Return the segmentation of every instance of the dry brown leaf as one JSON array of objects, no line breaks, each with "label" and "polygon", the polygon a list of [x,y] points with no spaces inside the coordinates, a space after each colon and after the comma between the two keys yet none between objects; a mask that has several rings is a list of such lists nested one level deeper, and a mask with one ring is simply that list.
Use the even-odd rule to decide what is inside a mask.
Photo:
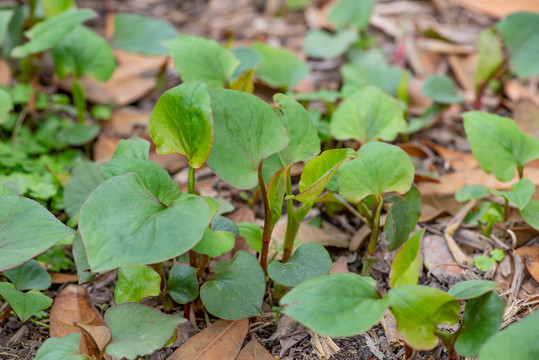
[{"label": "dry brown leaf", "polygon": [[421,49],[432,52],[436,53],[445,54],[450,54],[467,55],[475,52],[476,48],[474,45],[458,44],[454,44],[439,40],[422,38],[416,41],[417,46]]},{"label": "dry brown leaf", "polygon": [[53,284],[62,284],[68,282],[78,283],[78,277],[76,274],[72,274],[53,272],[49,272],[50,277],[51,275],[51,280]]},{"label": "dry brown leaf", "polygon": [[509,99],[516,103],[521,100],[530,100],[539,107],[539,95],[533,90],[523,85],[522,82],[516,79],[508,81],[504,86],[504,90],[505,94],[509,97]]},{"label": "dry brown leaf", "polygon": [[[151,150],[149,156],[149,160],[157,163],[163,168],[171,173],[174,173],[188,166],[188,161],[184,156],[177,154],[158,154],[155,150]],[[197,185],[198,188],[198,182]]]},{"label": "dry brown leaf", "polygon": [[398,332],[397,327],[397,322],[391,311],[387,309],[380,320],[380,322],[384,330],[387,339],[391,345],[396,346],[401,346],[404,344],[404,340],[400,333]]},{"label": "dry brown leaf", "polygon": [[[410,112],[414,114],[418,115],[424,112],[428,108],[432,105],[433,101],[422,95],[423,81],[418,79],[419,78],[412,77],[408,84],[408,88],[410,107]],[[425,72],[419,75],[430,75],[429,73]],[[426,68],[422,65],[419,65],[422,69]]]},{"label": "dry brown leaf", "polygon": [[74,323],[81,325],[102,326],[106,326],[99,313],[91,304],[88,293],[84,287],[79,285],[69,285],[58,293],[51,308],[50,315],[50,337],[62,337],[72,333],[81,333],[80,348],[81,353],[89,355],[94,359],[98,358],[100,352],[85,335]]},{"label": "dry brown leaf", "polygon": [[8,64],[2,59],[0,59],[0,86],[7,86],[11,85],[12,79],[12,73],[10,68]]},{"label": "dry brown leaf", "polygon": [[234,360],[240,351],[243,342],[248,330],[248,318],[235,321],[219,320],[191,338],[181,346],[172,354],[166,360],[182,360],[186,359],[195,360]]},{"label": "dry brown leaf", "polygon": [[536,246],[531,246],[521,247],[515,250],[521,258],[523,263],[525,264],[527,269],[534,279],[539,283],[539,245],[534,245]]},{"label": "dry brown leaf", "polygon": [[119,142],[122,138],[119,136],[109,134],[105,132],[101,132],[94,146],[94,161],[101,164],[107,162],[111,159],[114,152]]},{"label": "dry brown leaf", "polygon": [[125,107],[114,111],[111,119],[103,123],[103,128],[110,132],[110,133],[124,137],[131,135],[136,127],[142,127],[147,128],[149,119],[151,113],[141,111],[134,107]]},{"label": "dry brown leaf", "polygon": [[457,171],[470,169],[474,169],[480,167],[472,153],[465,153],[460,151],[447,148],[443,146],[427,140],[424,140],[423,143],[429,147],[433,149],[446,161],[448,161],[451,167],[452,168]]},{"label": "dry brown leaf", "polygon": [[249,343],[244,347],[236,358],[236,360],[274,360],[274,357],[253,337]]},{"label": "dry brown leaf", "polygon": [[438,235],[429,235],[424,237],[421,243],[423,262],[427,270],[430,270],[433,275],[444,278],[455,277],[461,277],[463,273],[463,269],[459,266],[455,265],[456,263],[443,237]]},{"label": "dry brown leaf", "polygon": [[527,134],[535,137],[539,139],[539,102],[537,103],[533,102],[529,100],[525,100],[517,103],[513,110],[513,116],[515,121],[519,127],[523,132]]},{"label": "dry brown leaf", "polygon": [[360,228],[352,237],[349,244],[348,249],[351,251],[357,251],[363,242],[368,238],[371,233],[371,229],[370,228],[367,224],[363,224]]},{"label": "dry brown leaf", "polygon": [[349,271],[346,259],[344,256],[340,256],[335,262],[332,266],[329,272],[330,273],[348,273]]},{"label": "dry brown leaf", "polygon": [[452,0],[462,6],[495,18],[501,18],[513,13],[521,11],[535,12],[539,12],[539,2],[536,0]]},{"label": "dry brown leaf", "polygon": [[[92,346],[93,346],[102,352],[112,339],[110,329],[106,326],[97,326],[85,324],[74,323],[74,325],[80,328],[88,341],[91,342]],[[113,360],[114,357],[106,353],[105,353],[103,357],[106,360]]]},{"label": "dry brown leaf", "polygon": [[465,56],[453,55],[449,55],[448,58],[449,64],[457,80],[462,88],[469,92],[474,93],[474,79],[475,73],[477,66],[477,55],[475,54]]}]

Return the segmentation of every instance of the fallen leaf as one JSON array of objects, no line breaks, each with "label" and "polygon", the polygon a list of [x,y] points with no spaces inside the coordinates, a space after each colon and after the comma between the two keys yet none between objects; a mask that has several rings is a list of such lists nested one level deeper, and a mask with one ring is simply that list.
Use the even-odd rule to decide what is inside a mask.
[{"label": "fallen leaf", "polygon": [[[74,323],[74,325],[80,328],[88,341],[91,342],[92,346],[96,348],[102,352],[112,339],[110,329],[106,326],[98,326],[83,324]],[[111,360],[115,358],[109,354],[105,353],[103,357],[106,360]]]},{"label": "fallen leaf", "polygon": [[446,161],[449,162],[450,166],[456,171],[479,168],[479,165],[472,153],[465,153],[460,151],[447,148],[443,146],[427,140],[424,140],[422,143],[433,149]]},{"label": "fallen leaf", "polygon": [[12,75],[11,70],[7,63],[2,59],[0,59],[0,86],[7,86],[11,85],[12,79]]},{"label": "fallen leaf", "polygon": [[[62,337],[72,333],[81,333],[80,350],[82,354],[90,355],[93,359],[97,359],[100,352],[98,348],[94,346],[81,329],[80,326],[90,325],[91,326],[106,326],[99,313],[91,304],[88,293],[84,287],[80,285],[69,285],[58,293],[52,305],[49,318],[50,320],[50,337]],[[76,322],[79,326],[75,325]]]},{"label": "fallen leaf", "polygon": [[403,338],[397,329],[397,322],[391,311],[388,308],[380,320],[380,322],[384,330],[387,339],[391,345],[396,346],[401,346],[404,342]]},{"label": "fallen leaf", "polygon": [[[184,156],[177,154],[159,154],[152,150],[149,155],[149,160],[157,163],[163,168],[171,173],[174,173],[188,166],[188,161]],[[197,181],[197,188],[199,185]]]},{"label": "fallen leaf", "polygon": [[532,277],[539,283],[539,245],[534,245],[536,246],[531,246],[521,247],[516,250]]},{"label": "fallen leaf", "polygon": [[476,52],[476,45],[460,44],[454,44],[439,40],[422,38],[417,40],[417,44],[419,48],[427,51],[442,54],[451,54],[466,55]]},{"label": "fallen leaf", "polygon": [[477,66],[477,54],[471,54],[466,56],[454,55],[449,55],[448,58],[449,64],[457,80],[463,89],[464,88],[468,92],[474,93],[474,79],[475,73]]},{"label": "fallen leaf", "polygon": [[97,163],[102,164],[111,160],[113,154],[118,144],[122,137],[115,135],[111,135],[105,132],[101,132],[94,146],[94,161]]},{"label": "fallen leaf", "polygon": [[332,266],[329,272],[330,273],[348,273],[349,271],[346,259],[344,256],[340,256],[335,262]]},{"label": "fallen leaf", "polygon": [[113,134],[123,137],[131,136],[135,127],[148,127],[148,124],[150,113],[141,111],[134,107],[125,107],[114,111],[111,119],[103,123],[103,128]]},{"label": "fallen leaf", "polygon": [[236,358],[236,360],[274,360],[274,357],[253,337],[249,343],[244,347]]},{"label": "fallen leaf", "polygon": [[539,2],[535,0],[510,0],[512,1],[504,0],[452,0],[462,6],[495,18],[501,18],[513,13],[522,11],[533,12],[539,12]]},{"label": "fallen leaf", "polygon": [[516,103],[522,100],[528,100],[532,101],[535,105],[539,106],[539,94],[538,94],[522,84],[522,82],[516,79],[512,79],[507,82],[504,86],[504,91],[510,100]]},{"label": "fallen leaf", "polygon": [[78,281],[78,277],[76,274],[72,274],[53,272],[48,272],[51,277],[51,282],[54,284],[62,284],[68,282],[77,283]]},{"label": "fallen leaf", "polygon": [[[414,114],[419,115],[432,105],[433,101],[422,95],[423,81],[416,78],[412,77],[408,83],[409,102],[410,112]],[[424,65],[418,65],[425,69]],[[431,74],[425,73],[426,76]]]},{"label": "fallen leaf", "polygon": [[529,100],[518,101],[513,110],[513,117],[515,121],[521,130],[525,133],[529,135],[534,136],[539,139],[539,101],[536,103]]},{"label": "fallen leaf", "polygon": [[371,229],[370,228],[367,224],[363,224],[356,232],[352,237],[349,244],[348,249],[353,252],[358,250],[362,243],[368,238],[371,233]]},{"label": "fallen leaf", "polygon": [[431,271],[432,274],[438,277],[446,278],[460,278],[463,274],[463,270],[460,266],[452,265],[456,263],[447,245],[445,240],[442,236],[434,235],[429,235],[424,237],[421,243],[422,252],[424,265],[427,270]]},{"label": "fallen leaf", "polygon": [[185,359],[196,360],[234,360],[240,351],[243,342],[248,330],[248,318],[234,321],[219,320],[210,326],[188,340],[166,359],[169,360],[181,360]]}]

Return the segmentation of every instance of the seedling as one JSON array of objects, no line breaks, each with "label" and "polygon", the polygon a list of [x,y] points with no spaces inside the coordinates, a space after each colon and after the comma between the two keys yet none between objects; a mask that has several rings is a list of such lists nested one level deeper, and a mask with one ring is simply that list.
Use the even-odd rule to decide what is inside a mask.
[{"label": "seedling", "polygon": [[502,261],[505,256],[503,252],[499,249],[494,249],[490,252],[490,256],[481,255],[474,257],[474,263],[476,267],[482,271],[486,272],[487,271],[494,266],[499,262]]}]

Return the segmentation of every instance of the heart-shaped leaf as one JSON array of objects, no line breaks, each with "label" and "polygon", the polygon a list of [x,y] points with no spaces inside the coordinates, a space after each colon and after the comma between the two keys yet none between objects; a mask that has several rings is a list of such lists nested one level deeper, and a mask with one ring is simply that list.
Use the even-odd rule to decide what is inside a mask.
[{"label": "heart-shaped leaf", "polygon": [[74,238],[72,246],[72,252],[73,256],[77,269],[78,282],[81,284],[95,280],[95,275],[91,274],[86,252],[80,233],[77,233]]},{"label": "heart-shaped leaf", "polygon": [[262,249],[262,238],[263,232],[262,228],[258,225],[254,223],[246,222],[241,222],[237,224],[239,231],[239,235],[243,237],[251,248],[257,252],[261,253]]},{"label": "heart-shaped leaf", "polygon": [[330,130],[334,137],[341,140],[354,139],[361,142],[363,144],[380,139],[388,141],[393,141],[399,133],[405,130],[406,124],[401,110],[396,100],[377,88],[371,86],[367,86],[342,102],[334,113],[330,125]]},{"label": "heart-shaped leaf", "polygon": [[539,230],[539,201],[534,199],[531,199],[524,209],[521,210],[521,214],[525,221],[534,228],[538,230]]},{"label": "heart-shaped leaf", "polygon": [[[239,236],[239,230],[235,222],[225,217],[220,215],[217,215],[212,218],[211,226],[210,226],[212,230],[217,231],[225,231],[230,233],[235,236]],[[218,209],[221,210],[221,208]]]},{"label": "heart-shaped leaf", "polygon": [[382,63],[369,64],[353,63],[342,65],[340,70],[344,81],[341,91],[341,95],[346,98],[369,85],[379,88],[389,95],[396,96],[400,85],[403,79],[408,74],[401,68],[392,66]]},{"label": "heart-shaped leaf", "polygon": [[33,290],[26,293],[17,290],[11,283],[5,282],[0,282],[0,294],[11,306],[21,321],[24,322],[37,312],[47,309],[52,305],[52,299],[43,294],[37,290]]},{"label": "heart-shaped leaf", "polygon": [[239,91],[211,89],[210,93],[212,105],[214,125],[214,138],[213,147],[207,162],[208,166],[224,181],[231,185],[240,189],[250,189],[258,185],[258,172],[263,160],[285,148],[290,141],[285,127],[273,109],[264,101],[253,95]]},{"label": "heart-shaped leaf", "polygon": [[126,303],[114,307],[108,310],[105,315],[105,320],[110,329],[112,336],[112,341],[107,347],[107,352],[111,355],[119,359],[124,357],[130,360],[134,359],[138,356],[149,354],[162,347],[172,335],[177,325],[186,320],[181,317],[163,314],[156,309],[135,303]]},{"label": "heart-shaped leaf", "polygon": [[511,186],[511,191],[502,191],[492,190],[492,193],[498,196],[502,196],[504,197],[516,205],[522,211],[527,205],[531,199],[535,191],[535,185],[530,179],[524,178],[518,181]]},{"label": "heart-shaped leaf", "polygon": [[417,188],[412,185],[411,189],[404,195],[404,199],[393,195],[389,195],[385,197],[385,201],[393,203],[389,211],[384,227],[384,232],[389,243],[389,250],[391,251],[395,250],[407,240],[409,235],[415,228],[421,214],[421,196]]},{"label": "heart-shaped leaf", "polygon": [[100,165],[84,158],[80,157],[75,160],[71,179],[69,180],[64,189],[64,194],[63,194],[66,213],[71,217],[78,216],[81,207],[84,202],[92,191],[100,184],[104,181],[100,169]]},{"label": "heart-shaped leaf", "polygon": [[118,278],[114,292],[114,299],[117,305],[118,304],[129,302],[140,302],[143,298],[151,296],[158,296],[160,291],[160,286],[161,278],[154,270],[147,266],[139,265],[140,266],[120,267],[118,271]]},{"label": "heart-shaped leaf", "polygon": [[390,284],[392,288],[405,285],[417,285],[418,281],[421,262],[420,242],[425,230],[423,229],[414,234],[402,247],[396,255],[393,261],[390,273]]},{"label": "heart-shaped leaf", "polygon": [[45,251],[61,240],[74,233],[72,229],[65,226],[41,205],[34,201],[26,198],[12,195],[0,197],[0,271],[4,271],[19,266]]},{"label": "heart-shaped leaf", "polygon": [[254,50],[250,48],[242,46],[240,46],[231,50],[240,62],[239,66],[236,68],[232,77],[234,82],[235,81],[248,71],[255,69],[259,66],[261,62],[261,58],[259,54]]},{"label": "heart-shaped leaf", "polygon": [[142,265],[160,262],[182,254],[193,247],[201,238],[210,221],[208,202],[201,198],[193,195],[183,195],[167,206],[158,199],[145,187],[143,182],[137,174],[129,173],[111,178],[94,190],[81,209],[79,228],[87,251],[88,261],[93,272],[104,272],[121,266]]},{"label": "heart-shaped leaf", "polygon": [[441,104],[446,104],[461,103],[464,99],[464,95],[457,95],[455,87],[452,81],[449,77],[440,75],[431,75],[425,80],[422,91],[422,95],[431,99],[435,102]]},{"label": "heart-shaped leaf", "polygon": [[411,187],[413,181],[415,169],[408,155],[400,148],[396,146],[379,142],[371,142],[362,146],[358,152],[359,158],[342,164],[338,171],[338,176],[337,181],[339,192],[346,199],[354,203],[358,202],[368,195],[373,195],[378,199],[384,192],[395,191],[402,194],[407,192]]},{"label": "heart-shaped leaf", "polygon": [[79,345],[82,334],[78,333],[72,333],[60,338],[52,337],[48,339],[40,346],[35,355],[34,360],[54,360],[58,359],[69,360],[87,360],[88,358],[80,353]]},{"label": "heart-shaped leaf", "polygon": [[205,254],[211,257],[215,257],[219,256],[228,252],[233,248],[235,243],[235,239],[234,235],[227,231],[215,231],[211,229],[207,228],[204,233],[202,238],[193,249],[195,251],[200,254]]},{"label": "heart-shaped leaf", "polygon": [[480,200],[489,196],[490,195],[490,191],[488,187],[484,185],[470,185],[462,188],[455,193],[455,200],[459,202],[466,202],[472,199]]},{"label": "heart-shaped leaf", "polygon": [[128,139],[121,139],[118,144],[116,148],[112,157],[113,159],[121,157],[126,157],[147,160],[149,159],[150,143],[146,140],[137,137],[133,137]]},{"label": "heart-shaped leaf", "polygon": [[472,152],[483,170],[494,175],[499,181],[510,181],[515,175],[515,169],[522,169],[525,164],[535,159],[539,158],[539,140],[529,135],[524,134],[518,127],[512,119],[488,113],[477,111],[471,111],[463,114],[465,130],[471,147]]},{"label": "heart-shaped leaf", "polygon": [[423,350],[433,349],[438,344],[439,340],[435,333],[439,324],[450,325],[456,323],[459,319],[459,315],[460,305],[458,300],[440,290],[431,287],[415,285],[406,285],[394,288],[389,291],[389,301],[390,307],[397,321],[397,327],[407,344],[416,349]]},{"label": "heart-shaped leaf", "polygon": [[462,281],[454,285],[448,292],[448,294],[460,300],[466,300],[475,298],[485,294],[485,293],[496,290],[497,283],[493,281],[479,280],[469,280],[465,281]]},{"label": "heart-shaped leaf", "polygon": [[277,171],[274,175],[269,182],[267,190],[267,194],[270,211],[271,215],[271,219],[265,221],[271,221],[271,229],[276,224],[280,217],[282,212],[282,207],[288,179],[289,170],[289,166],[284,168]]},{"label": "heart-shaped leaf", "polygon": [[348,26],[352,26],[358,29],[364,29],[368,26],[369,19],[375,4],[375,0],[363,0],[359,1],[355,0],[339,0],[332,8],[328,16],[328,20],[340,28]]},{"label": "heart-shaped leaf", "polygon": [[494,291],[490,291],[476,298],[469,300],[466,304],[461,327],[457,338],[454,345],[456,350],[461,356],[474,357],[478,355],[480,347],[484,344],[486,340],[497,332],[501,324],[506,304]]},{"label": "heart-shaped leaf", "polygon": [[316,29],[309,31],[303,42],[303,49],[309,56],[313,58],[330,59],[344,54],[349,48],[353,44],[358,40],[358,32],[355,30],[344,30],[338,31],[334,34],[331,34],[325,31]]},{"label": "heart-shaped leaf", "polygon": [[265,290],[265,279],[264,272],[255,257],[249,253],[244,251],[238,251],[229,266],[223,271],[205,283],[200,290],[200,297],[209,313],[218,317],[230,320],[235,320],[260,315],[262,302]]},{"label": "heart-shaped leaf", "polygon": [[[88,125],[84,124],[80,125],[70,126],[63,129],[58,132],[57,137],[59,141],[64,142],[70,145],[79,146],[83,145],[93,139],[99,134],[100,130],[100,126],[96,124],[94,125]],[[72,95],[76,98],[76,93]]]},{"label": "heart-shaped leaf", "polygon": [[51,284],[51,277],[39,262],[35,260],[30,260],[29,262],[10,270],[6,270],[4,274],[13,284],[18,291],[35,289],[40,290],[45,290],[49,288]]},{"label": "heart-shaped leaf", "polygon": [[313,242],[308,242],[299,246],[294,253],[286,263],[282,263],[276,260],[270,263],[267,268],[268,276],[278,284],[289,287],[293,287],[308,279],[326,274],[331,268],[332,262],[327,250],[322,246]]},{"label": "heart-shaped leaf", "polygon": [[326,336],[339,337],[355,335],[366,331],[378,322],[388,307],[388,301],[387,297],[382,298],[376,290],[375,282],[372,278],[350,273],[336,273],[322,276],[305,281],[293,289],[282,298],[280,304],[284,307],[283,312],[316,332]]},{"label": "heart-shaped leaf", "polygon": [[181,35],[175,39],[163,41],[164,46],[169,50],[170,54],[174,61],[175,66],[183,81],[201,81],[206,83],[208,87],[212,88],[217,87],[223,87],[228,84],[236,68],[239,64],[239,61],[231,51],[220,46],[216,41],[190,35]]},{"label": "heart-shaped leaf", "polygon": [[194,300],[198,297],[199,289],[198,280],[196,274],[196,269],[190,266],[179,264],[172,267],[169,274],[168,285],[169,293],[173,300],[180,304],[184,304]]},{"label": "heart-shaped leaf", "polygon": [[176,153],[186,156],[191,167],[199,168],[204,164],[210,153],[213,139],[213,124],[210,100],[206,85],[200,82],[188,82],[167,91],[160,97],[152,112],[149,122],[149,130],[160,154],[167,154]]}]

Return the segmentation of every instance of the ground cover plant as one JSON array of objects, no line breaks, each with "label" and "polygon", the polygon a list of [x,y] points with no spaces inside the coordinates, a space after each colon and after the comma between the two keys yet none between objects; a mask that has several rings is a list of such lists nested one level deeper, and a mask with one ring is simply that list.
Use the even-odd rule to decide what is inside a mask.
[{"label": "ground cover plant", "polygon": [[[328,27],[307,33],[302,48],[309,62],[291,51],[259,40],[240,45],[182,33],[162,20],[135,14],[115,14],[105,38],[84,22],[98,17],[94,10],[77,7],[74,1],[40,1],[0,8],[0,39],[3,61],[14,79],[0,90],[0,299],[0,325],[23,323],[50,330],[35,351],[35,359],[242,358],[250,353],[271,356],[258,341],[254,327],[297,321],[328,347],[332,339],[372,333],[391,321],[405,359],[437,355],[456,360],[460,357],[535,359],[539,353],[537,342],[537,234],[539,230],[536,162],[539,157],[539,139],[521,130],[514,120],[483,106],[485,99],[493,98],[511,79],[536,76],[538,55],[527,34],[534,34],[536,13],[511,14],[480,34],[471,100],[460,93],[451,77],[438,75],[426,76],[419,92],[428,103],[416,110],[411,89],[414,73],[405,67],[399,45],[391,62],[380,50],[368,26],[376,2],[334,1],[327,15]],[[442,226],[427,219],[426,177],[432,184],[443,180],[428,176],[416,154],[429,152],[409,141],[427,135],[455,108],[462,138],[481,175],[490,174],[499,182],[469,182],[449,194],[458,210]],[[115,143],[107,159],[95,163],[91,153],[110,126],[114,103],[94,104],[92,86],[114,86],[122,72],[121,52],[171,57],[157,66],[146,137],[126,136]],[[345,253],[354,271],[337,270],[333,262],[340,250],[319,242],[313,234],[329,222],[361,234],[365,247],[349,245]],[[302,85],[315,73],[312,61],[330,62],[338,60],[338,87],[302,91]],[[183,180],[155,161],[157,153],[185,158]],[[87,292],[105,281],[112,297],[96,311]],[[429,245],[437,235],[450,259],[430,265]],[[227,199],[206,190],[202,175],[204,171],[230,193]],[[236,220],[230,214],[246,200],[254,221]],[[511,260],[515,270],[507,291],[494,273],[511,273]],[[185,342],[185,327],[203,324],[207,328]],[[280,11],[285,13],[314,5],[307,2],[288,2]],[[55,280],[55,276],[76,273],[77,287]],[[458,227],[474,235],[468,243],[456,242]],[[526,273],[527,300],[517,300]],[[55,82],[64,84],[65,93],[56,93]],[[42,71],[48,71],[53,80],[43,81]],[[174,84],[167,77],[171,71],[177,78]],[[241,348],[248,332],[252,341]],[[450,269],[460,275],[448,279]],[[531,234],[522,242],[520,232]]]}]

